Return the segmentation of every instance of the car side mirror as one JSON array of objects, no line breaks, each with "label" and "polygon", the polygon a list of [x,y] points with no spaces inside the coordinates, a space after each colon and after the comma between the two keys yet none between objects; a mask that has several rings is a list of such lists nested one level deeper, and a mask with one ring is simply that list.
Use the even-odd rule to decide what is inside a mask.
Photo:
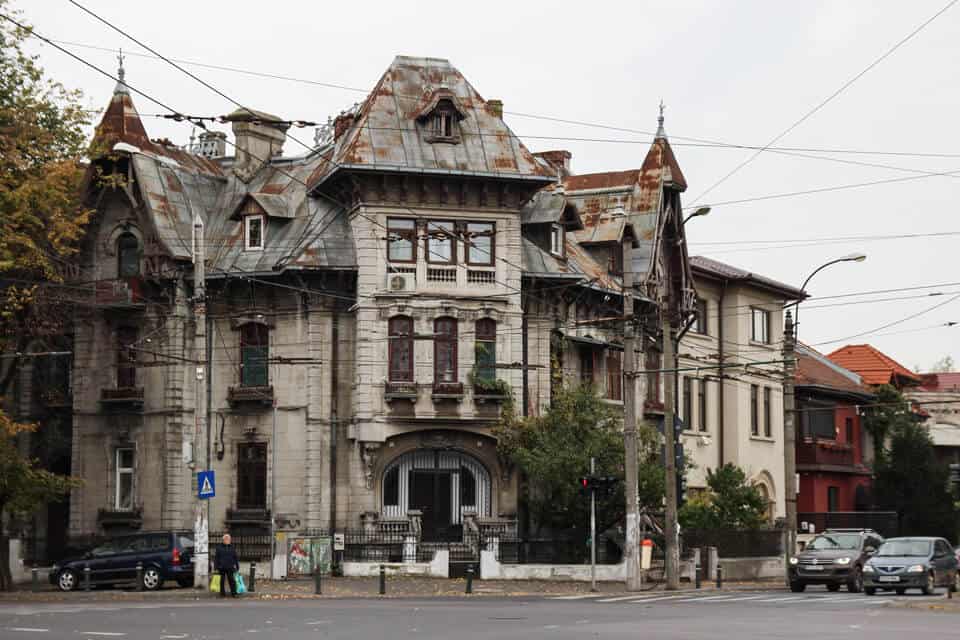
[{"label": "car side mirror", "polygon": [[875,547],[871,546],[867,546],[866,548],[865,546],[865,553],[869,555],[875,554],[877,550]]}]

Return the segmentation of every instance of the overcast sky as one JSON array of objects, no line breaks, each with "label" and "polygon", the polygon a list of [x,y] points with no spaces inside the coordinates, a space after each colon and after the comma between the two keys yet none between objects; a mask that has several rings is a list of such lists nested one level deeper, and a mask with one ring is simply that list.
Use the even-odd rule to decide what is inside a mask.
[{"label": "overcast sky", "polygon": [[[945,306],[861,337],[818,346],[826,353],[846,343],[870,342],[907,366],[925,369],[948,353],[960,363],[960,326],[944,329],[943,323],[960,320],[960,287],[960,226],[956,194],[960,185],[960,49],[960,6],[952,7],[773,146],[796,148],[809,158],[766,151],[701,198],[702,193],[754,153],[748,150],[689,145],[689,138],[763,147],[945,6],[948,0],[795,2],[744,1],[594,2],[330,2],[279,0],[267,2],[80,0],[83,4],[169,57],[370,90],[396,54],[449,58],[485,98],[503,99],[508,123],[533,151],[568,148],[576,173],[637,168],[645,155],[661,98],[666,104],[666,129],[689,185],[684,204],[715,204],[712,214],[687,226],[691,253],[705,255],[799,286],[811,271],[826,261],[859,250],[869,255],[865,262],[833,265],[816,276],[807,289],[814,297],[928,285],[939,286],[913,291],[806,302],[802,311],[800,339],[814,345],[877,329],[945,301]],[[232,104],[161,61],[133,55],[143,50],[64,0],[13,0],[40,34],[80,44],[125,49],[127,81],[184,113],[218,115],[234,110]],[[189,66],[190,70],[243,104],[288,118],[322,122],[364,97],[360,92]],[[35,46],[50,75],[82,91],[93,108],[106,106],[114,83],[48,46]],[[148,134],[186,144],[190,125],[144,117]],[[719,204],[749,198],[900,178],[906,181],[743,203]],[[114,53],[70,46],[77,55],[115,71]],[[825,240],[855,236],[947,233],[957,234],[922,238]],[[612,129],[568,124],[517,115],[528,114],[606,125]],[[141,114],[162,113],[161,108],[133,95]],[[853,301],[859,303],[815,310],[817,305]],[[835,150],[898,153],[891,155],[839,153]],[[926,176],[922,173],[958,172],[956,176]],[[605,141],[559,140],[546,137],[601,139]],[[309,130],[296,132],[302,140],[313,139]],[[300,153],[289,141],[285,151]]]}]

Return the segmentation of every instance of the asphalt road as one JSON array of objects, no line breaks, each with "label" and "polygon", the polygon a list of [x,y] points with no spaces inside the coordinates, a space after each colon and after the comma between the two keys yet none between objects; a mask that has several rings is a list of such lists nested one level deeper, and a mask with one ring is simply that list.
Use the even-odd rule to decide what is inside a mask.
[{"label": "asphalt road", "polygon": [[831,638],[918,639],[954,637],[960,621],[959,615],[884,606],[894,600],[934,600],[920,596],[891,597],[819,592],[800,594],[769,592],[654,594],[639,596],[574,596],[506,599],[493,597],[420,599],[352,599],[260,601],[256,600],[148,603],[20,604],[0,604],[0,638],[74,639],[108,637],[167,640],[222,640],[264,636],[274,638],[372,639],[395,638],[439,639],[540,638],[681,638],[688,639],[730,637],[739,640],[789,638],[826,640]]}]

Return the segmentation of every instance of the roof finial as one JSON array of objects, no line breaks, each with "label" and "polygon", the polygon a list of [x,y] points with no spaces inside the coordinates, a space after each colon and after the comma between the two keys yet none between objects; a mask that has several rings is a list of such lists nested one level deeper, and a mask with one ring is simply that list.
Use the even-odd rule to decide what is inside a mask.
[{"label": "roof finial", "polygon": [[115,94],[129,94],[129,91],[125,82],[125,70],[123,64],[124,58],[121,47],[117,56],[118,64],[118,69],[117,74],[118,82],[114,91]]},{"label": "roof finial", "polygon": [[666,107],[662,99],[661,100],[659,106],[658,129],[656,135],[657,138],[663,137],[665,138],[666,136],[664,128],[664,112]]}]

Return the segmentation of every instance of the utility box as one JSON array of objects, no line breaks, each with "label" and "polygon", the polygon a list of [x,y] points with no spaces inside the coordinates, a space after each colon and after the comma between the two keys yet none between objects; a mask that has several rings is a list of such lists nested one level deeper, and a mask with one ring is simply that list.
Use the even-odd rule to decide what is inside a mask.
[{"label": "utility box", "polygon": [[653,541],[646,537],[641,544],[641,569],[648,570],[651,568],[652,563]]}]

